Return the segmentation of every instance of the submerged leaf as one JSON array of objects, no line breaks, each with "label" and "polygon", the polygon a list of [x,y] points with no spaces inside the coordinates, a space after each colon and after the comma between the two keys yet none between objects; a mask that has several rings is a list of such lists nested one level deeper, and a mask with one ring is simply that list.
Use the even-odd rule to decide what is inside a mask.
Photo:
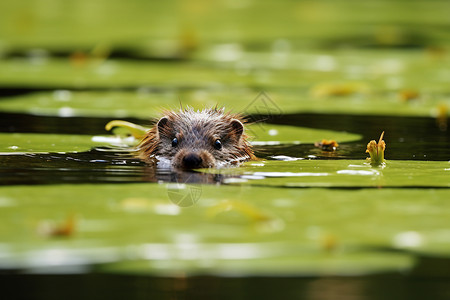
[{"label": "submerged leaf", "polygon": [[105,129],[108,131],[114,130],[112,131],[115,133],[114,127],[117,127],[125,129],[127,133],[130,133],[133,137],[137,139],[141,139],[145,134],[148,130],[148,128],[129,122],[121,120],[114,120],[109,122],[105,125]]}]

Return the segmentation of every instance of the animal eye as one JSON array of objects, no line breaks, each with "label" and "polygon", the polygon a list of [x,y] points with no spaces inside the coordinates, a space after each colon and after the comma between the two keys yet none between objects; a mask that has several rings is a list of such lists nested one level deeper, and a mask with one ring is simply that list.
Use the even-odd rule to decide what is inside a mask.
[{"label": "animal eye", "polygon": [[172,147],[176,147],[178,144],[178,139],[176,138],[175,137],[172,141]]},{"label": "animal eye", "polygon": [[214,145],[215,149],[220,150],[222,149],[222,144],[220,140],[218,138],[216,141],[215,139]]}]

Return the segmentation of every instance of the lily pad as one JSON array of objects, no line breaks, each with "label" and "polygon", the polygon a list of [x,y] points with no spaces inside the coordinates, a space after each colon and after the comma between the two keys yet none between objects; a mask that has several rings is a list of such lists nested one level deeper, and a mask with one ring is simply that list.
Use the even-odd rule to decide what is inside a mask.
[{"label": "lily pad", "polygon": [[[99,184],[94,185],[77,185],[0,187],[0,224],[0,267],[38,271],[78,268],[96,264],[98,269],[105,272],[145,273],[163,275],[181,271],[190,274],[228,274],[233,271],[248,275],[263,274],[294,275],[348,275],[410,270],[414,266],[416,254],[425,253],[448,256],[449,238],[442,238],[447,233],[448,208],[448,189],[398,189],[348,190],[302,189],[238,186],[182,185],[175,197],[198,197],[190,207],[180,207],[175,204],[170,184]],[[63,235],[54,233],[71,215],[74,220],[73,230]],[[192,189],[200,189],[201,193],[191,194]],[[395,254],[385,249],[399,249]]]},{"label": "lily pad", "polygon": [[0,133],[0,153],[26,153],[59,152],[76,152],[87,151],[96,146],[110,145],[115,142],[123,144],[122,140],[111,138],[97,139],[87,135],[73,135],[51,134],[38,134],[16,133]]},{"label": "lily pad", "polygon": [[[439,30],[440,26],[446,25],[448,5],[445,1],[416,1],[408,6],[407,11],[403,2],[380,1],[377,6],[368,7],[366,3],[356,3],[349,1],[309,3],[293,3],[289,2],[275,3],[268,1],[253,2],[242,5],[221,2],[204,5],[200,2],[196,2],[191,5],[181,5],[177,3],[149,3],[133,0],[133,4],[124,8],[121,1],[99,1],[97,6],[88,6],[89,1],[84,0],[70,5],[71,19],[64,13],[49,16],[44,13],[54,6],[43,2],[41,10],[27,9],[34,2],[26,1],[21,4],[2,4],[0,33],[11,48],[22,47],[45,47],[59,50],[88,49],[100,41],[114,49],[126,46],[149,51],[152,45],[162,43],[165,50],[170,43],[184,38],[186,30],[199,43],[191,42],[194,47],[217,41],[242,41],[252,45],[265,40],[276,40],[281,36],[293,41],[302,40],[301,45],[339,45],[362,46],[373,45],[384,46],[421,45],[426,42],[436,42],[449,37],[445,30]],[[102,15],[101,20],[91,19],[91,15]],[[439,29],[435,30],[424,30],[427,26]],[[116,22],[120,16],[127,22]],[[51,34],[56,31],[67,35]],[[381,26],[382,22],[391,26]],[[230,30],[231,26],[240,30]],[[161,57],[166,53],[159,51]],[[268,17],[273,23],[267,22]],[[272,24],[279,24],[275,28]],[[178,14],[184,17],[179,19]]]},{"label": "lily pad", "polygon": [[256,123],[248,126],[247,132],[251,139],[252,144],[259,145],[290,144],[313,143],[323,139],[332,139],[341,142],[346,142],[359,140],[361,137],[360,135],[346,132],[340,132],[329,130],[325,130],[283,125],[278,125],[263,123]]},{"label": "lily pad", "polygon": [[[379,116],[420,116],[436,118],[437,125],[426,122],[426,130],[404,126],[393,141],[408,154],[414,140],[424,153],[445,153],[450,107],[448,1],[379,1],[369,7],[365,1],[216,1],[166,2],[135,1],[125,6],[121,0],[73,1],[55,8],[55,1],[2,1],[0,5],[0,111],[64,117],[79,116],[117,119],[135,117],[145,120],[159,116],[162,110],[178,108],[180,103],[200,109],[217,105],[245,115],[281,116],[289,113],[351,114]],[[10,154],[50,152],[79,152],[103,145],[120,144],[133,145],[137,139],[125,140],[109,136],[0,133],[0,154],[6,157],[0,192],[0,269],[8,273],[76,273],[91,272],[145,274],[183,278],[180,293],[184,291],[184,276],[199,274],[242,276],[338,276],[380,273],[421,274],[421,267],[436,274],[448,274],[447,264],[416,265],[425,256],[435,256],[447,262],[450,258],[450,163],[446,161],[398,161],[387,159],[385,168],[373,167],[361,160],[340,160],[345,146],[327,157],[335,160],[308,159],[315,157],[275,157],[271,160],[250,161],[239,168],[200,170],[224,174],[225,185],[194,185],[187,183],[103,184],[109,182],[154,179],[143,164],[126,164],[110,165],[111,160],[70,160],[70,165],[60,160],[65,155],[41,155],[15,163],[24,156]],[[307,143],[328,139],[345,142],[361,139],[358,134],[265,124],[255,124],[247,129],[255,145]],[[48,173],[47,185],[5,185],[29,182],[8,179],[24,176],[23,168],[36,171],[36,177]],[[375,132],[383,130],[383,124],[400,124],[383,118]],[[93,184],[75,185],[78,176]],[[364,122],[349,122],[347,127],[364,126]],[[333,129],[334,119],[320,125]],[[294,146],[289,148],[289,156],[300,150]],[[321,288],[313,282],[313,293]],[[324,286],[336,286],[336,282],[328,282]],[[48,291],[41,286],[36,292]],[[413,150],[407,157],[416,157]]]},{"label": "lily pad", "polygon": [[450,187],[449,177],[450,173],[450,161],[387,161],[386,167],[372,167],[369,163],[362,160],[312,160],[301,158],[297,160],[291,157],[288,161],[278,161],[274,160],[250,162],[239,168],[219,169],[203,169],[204,172],[209,172],[239,176],[239,179],[229,179],[230,183],[236,182],[240,184],[245,184],[263,186],[294,187],[345,187],[349,188],[370,187]]},{"label": "lily pad", "polygon": [[[7,112],[16,112],[66,117],[71,116],[98,116],[116,118],[135,117],[146,119],[159,116],[164,109],[177,109],[180,105],[180,98],[184,106],[191,106],[197,109],[202,109],[206,107],[223,106],[228,110],[241,113],[245,115],[256,114],[279,115],[285,113],[301,112],[308,113],[331,113],[375,115],[390,115],[439,117],[444,118],[449,115],[446,110],[450,105],[450,98],[444,95],[439,96],[427,95],[427,99],[417,99],[409,101],[401,101],[396,93],[370,94],[361,96],[349,95],[338,97],[313,97],[304,89],[267,89],[268,93],[250,89],[221,87],[217,89],[199,88],[186,91],[179,91],[175,89],[169,89],[161,91],[143,88],[132,91],[94,91],[84,92],[64,90],[57,90],[51,93],[47,92],[32,93],[9,98],[5,96],[0,103],[0,110]],[[266,99],[270,99],[270,105],[265,103]]]}]

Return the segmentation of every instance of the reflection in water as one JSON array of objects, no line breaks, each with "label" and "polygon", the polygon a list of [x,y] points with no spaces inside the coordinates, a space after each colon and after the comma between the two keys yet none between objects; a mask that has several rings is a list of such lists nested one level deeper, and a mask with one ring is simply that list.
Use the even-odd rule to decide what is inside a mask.
[{"label": "reflection in water", "polygon": [[367,282],[363,280],[354,279],[350,280],[344,280],[337,278],[319,278],[312,281],[307,287],[305,293],[307,299],[316,300],[350,299],[357,300],[371,299],[371,295],[368,290]]},{"label": "reflection in water", "polygon": [[450,283],[448,278],[437,278],[425,280],[419,277],[414,277],[405,278],[398,274],[389,274],[369,276],[327,277],[277,277],[267,276],[251,277],[215,276],[189,275],[182,271],[156,277],[149,274],[136,275],[95,273],[63,275],[35,275],[31,274],[23,275],[0,275],[3,285],[2,294],[8,299],[43,299],[47,300],[60,299],[96,299],[100,294],[102,299],[193,299],[197,300],[210,299],[233,299],[237,300],[260,299],[356,300],[421,300],[425,299],[446,300],[450,292]]},{"label": "reflection in water", "polygon": [[21,184],[44,184],[67,183],[103,183],[107,182],[118,183],[151,182],[193,183],[213,183],[222,182],[225,175],[221,174],[206,174],[195,172],[187,172],[158,168],[144,163],[123,152],[107,151],[99,148],[87,152],[75,153],[40,153],[0,155],[0,184],[6,185]]}]

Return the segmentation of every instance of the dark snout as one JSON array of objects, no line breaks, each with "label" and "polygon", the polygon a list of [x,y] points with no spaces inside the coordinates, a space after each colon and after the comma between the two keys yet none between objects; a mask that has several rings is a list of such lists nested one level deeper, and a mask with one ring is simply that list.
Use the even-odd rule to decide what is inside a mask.
[{"label": "dark snout", "polygon": [[183,157],[182,162],[182,167],[186,169],[190,169],[201,168],[203,167],[203,159],[196,153],[189,153]]}]

